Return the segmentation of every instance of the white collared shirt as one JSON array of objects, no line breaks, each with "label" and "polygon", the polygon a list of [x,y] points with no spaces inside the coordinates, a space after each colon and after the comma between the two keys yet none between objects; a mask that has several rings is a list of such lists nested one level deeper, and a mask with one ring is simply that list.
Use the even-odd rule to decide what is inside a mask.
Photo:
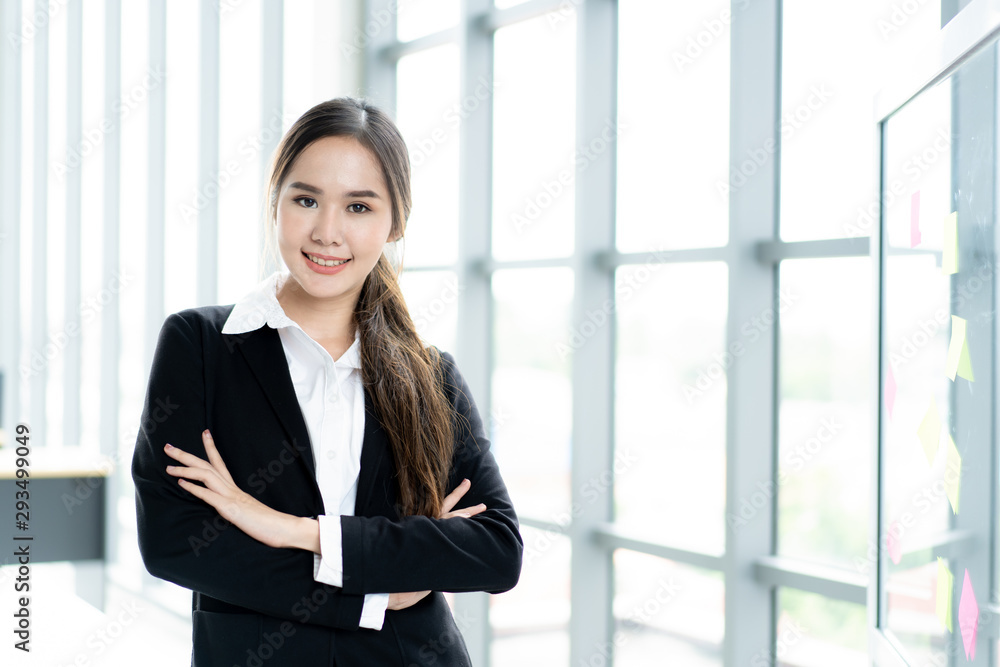
[{"label": "white collared shirt", "polygon": [[[277,299],[277,290],[291,274],[286,270],[277,270],[236,303],[221,333],[243,333],[257,329],[265,324],[277,330],[284,350],[294,388],[307,428],[315,462],[317,481],[327,513],[318,517],[322,555],[316,554],[314,560],[314,580],[340,587],[343,581],[340,515],[354,515],[365,423],[364,397],[360,366],[360,334],[355,331],[355,341],[336,362],[326,349],[312,338],[294,321],[287,316]],[[383,624],[389,593],[365,595],[360,626],[380,630]]]}]

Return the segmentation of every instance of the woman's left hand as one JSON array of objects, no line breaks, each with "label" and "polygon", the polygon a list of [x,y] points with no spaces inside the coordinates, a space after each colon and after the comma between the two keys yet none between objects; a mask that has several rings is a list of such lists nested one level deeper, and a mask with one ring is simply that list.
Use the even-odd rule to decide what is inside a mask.
[{"label": "woman's left hand", "polygon": [[216,509],[219,514],[251,537],[269,546],[276,547],[291,546],[296,525],[302,518],[283,513],[268,507],[238,487],[233,480],[218,451],[207,428],[202,435],[208,461],[166,443],[165,453],[182,465],[166,466],[167,473],[178,477],[180,486]]}]

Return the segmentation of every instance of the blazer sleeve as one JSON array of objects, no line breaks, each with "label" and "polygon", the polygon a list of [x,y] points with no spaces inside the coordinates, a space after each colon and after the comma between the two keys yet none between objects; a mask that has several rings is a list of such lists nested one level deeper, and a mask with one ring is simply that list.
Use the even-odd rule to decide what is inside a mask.
[{"label": "blazer sleeve", "polygon": [[200,434],[207,426],[202,327],[181,315],[184,311],[167,316],[158,336],[132,462],[132,476],[135,487],[139,549],[146,567],[152,575],[223,601],[282,619],[344,629],[358,629],[364,598],[313,579],[314,554],[305,550],[267,547],[223,519],[213,507],[183,489],[165,470],[171,462],[162,449],[167,442],[202,458],[207,458]]},{"label": "blazer sleeve", "polygon": [[343,555],[343,591],[350,593],[398,592],[427,590],[450,592],[485,591],[498,594],[515,587],[520,575],[523,546],[517,518],[468,385],[458,369],[450,352],[440,352],[444,360],[446,389],[453,407],[455,435],[455,449],[448,490],[452,490],[465,477],[472,485],[457,506],[466,508],[485,502],[486,510],[469,518],[440,519],[423,516],[408,516],[395,520],[386,517],[341,516]]}]

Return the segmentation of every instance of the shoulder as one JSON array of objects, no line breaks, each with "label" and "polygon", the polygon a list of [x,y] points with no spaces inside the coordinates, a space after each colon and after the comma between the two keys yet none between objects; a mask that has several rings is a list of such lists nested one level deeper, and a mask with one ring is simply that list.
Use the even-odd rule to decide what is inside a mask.
[{"label": "shoulder", "polygon": [[443,377],[447,389],[454,390],[451,385],[455,385],[456,376],[461,377],[454,356],[449,352],[442,350],[435,345],[430,344],[425,347],[432,360],[439,365],[439,370]]},{"label": "shoulder", "polygon": [[197,350],[205,350],[207,343],[214,341],[222,342],[221,330],[234,304],[187,308],[168,314],[162,323],[158,337],[157,347],[162,349],[164,354],[172,356],[189,356]]},{"label": "shoulder", "polygon": [[459,368],[456,359],[450,352],[442,350],[434,345],[428,345],[427,349],[431,352],[432,358],[437,357],[439,361],[439,369],[445,394],[454,407],[460,412],[466,412],[471,406],[475,406],[475,402],[471,394],[470,388]]},{"label": "shoulder", "polygon": [[225,305],[213,305],[188,308],[169,314],[165,320],[164,326],[185,327],[193,331],[205,334],[220,333],[235,304],[227,304]]}]

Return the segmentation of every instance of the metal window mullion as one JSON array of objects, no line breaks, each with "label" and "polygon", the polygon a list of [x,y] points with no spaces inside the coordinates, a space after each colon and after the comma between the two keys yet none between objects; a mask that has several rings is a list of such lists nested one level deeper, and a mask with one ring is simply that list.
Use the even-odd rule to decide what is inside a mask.
[{"label": "metal window mullion", "polygon": [[812,562],[799,560],[778,556],[760,557],[754,564],[754,575],[756,580],[765,585],[775,587],[789,587],[823,596],[827,598],[865,605],[868,593],[868,576],[851,571]]},{"label": "metal window mullion", "polygon": [[[775,473],[777,376],[776,333],[773,337],[745,347],[739,362],[730,367],[727,378],[725,617],[724,665],[734,667],[772,659],[774,640],[774,596],[771,589],[755,580],[753,562],[772,553],[775,531]],[[734,6],[731,27],[730,166],[767,138],[774,138],[780,112],[780,0],[764,0],[741,7]],[[758,240],[777,237],[779,165],[776,159],[761,169],[743,188],[731,194],[729,244],[732,251],[729,264],[729,307],[727,323],[727,349],[741,340],[741,325],[774,306],[778,267],[757,261],[754,253]],[[728,519],[740,516],[741,502],[753,497],[757,514],[740,526]]]},{"label": "metal window mullion", "polygon": [[[483,104],[459,125],[459,213],[458,284],[462,286],[458,298],[458,326],[455,355],[488,428],[490,423],[494,312],[491,290],[491,275],[477,268],[491,257],[492,211],[492,104]],[[494,36],[479,29],[479,18],[492,8],[492,0],[470,0],[462,4],[458,30],[459,100],[473,99],[482,81],[492,81],[494,74]],[[491,635],[489,594],[480,592],[455,595],[455,609],[460,618],[472,619],[472,623],[463,627],[463,633],[473,664],[489,667]]]},{"label": "metal window mullion", "polygon": [[[21,27],[21,2],[2,2],[0,6],[0,34],[19,40],[21,47],[11,48],[5,43],[0,56],[0,137],[4,147],[0,154],[0,309],[16,323],[21,313],[19,260],[20,242],[21,92],[21,72],[22,62],[20,50],[24,43]],[[20,347],[20,327],[15,325],[0,327],[0,369],[3,373],[2,396],[2,421],[0,425],[6,434],[6,445],[10,446],[16,436],[15,425],[20,416],[18,360]]]},{"label": "metal window mullion", "polygon": [[710,554],[673,547],[663,543],[651,541],[618,526],[612,523],[597,527],[594,531],[594,538],[597,544],[610,551],[617,549],[625,549],[658,557],[711,571],[721,571],[723,567],[723,554]]},{"label": "metal window mullion", "polygon": [[[283,126],[284,91],[283,86],[284,60],[284,4],[283,0],[263,4],[262,29],[262,69],[260,123],[261,129],[271,127],[273,121],[277,118],[279,128]],[[272,156],[281,138],[281,132],[271,132],[265,135],[262,130],[261,139],[266,136],[268,140],[263,142],[260,156],[258,190],[262,192],[267,186],[268,172]],[[266,265],[262,267],[264,276],[268,275],[279,268],[270,257],[265,256]],[[260,250],[265,248],[266,236],[262,233],[259,238]]]},{"label": "metal window mullion", "polygon": [[[82,166],[67,171],[66,178],[64,268],[64,332],[72,324],[79,324],[78,315],[80,311],[82,268],[81,224],[82,220]],[[82,137],[82,0],[70,0],[67,6],[67,90],[66,113],[67,127],[67,164],[72,164],[69,155],[81,147]],[[63,445],[76,447],[80,444],[82,419],[80,397],[82,355],[80,335],[67,336],[64,351],[63,401]]]},{"label": "metal window mullion", "polygon": [[[220,8],[217,0],[207,0],[201,3],[200,21],[199,142],[198,164],[199,182],[204,192],[209,183],[217,179],[219,158],[220,71]],[[204,206],[199,209],[198,216],[196,287],[198,304],[213,304],[217,302],[218,286],[218,197],[206,197]],[[269,3],[264,3],[266,15]],[[275,54],[265,53],[265,57]]]},{"label": "metal window mullion", "polygon": [[454,42],[461,38],[460,32],[461,28],[450,28],[405,42],[395,42],[382,50],[381,57],[390,62],[396,62],[406,56]]},{"label": "metal window mullion", "polygon": [[387,50],[397,44],[396,14],[393,10],[398,4],[392,0],[366,0],[361,29],[364,33],[370,25],[381,27],[369,33],[367,46],[364,50],[363,67],[364,95],[395,118],[396,114],[396,62],[386,58]]},{"label": "metal window mullion", "polygon": [[[104,139],[103,202],[104,215],[102,267],[103,285],[121,285],[120,234],[121,121],[117,102],[121,85],[121,0],[105,0],[105,64],[104,117],[111,126]],[[120,385],[119,378],[119,362],[121,333],[119,291],[112,289],[110,298],[101,311],[100,390],[103,398],[100,402],[99,440],[100,454],[120,462],[118,429]],[[105,531],[104,541],[106,562],[116,564],[119,534],[118,505],[117,500],[128,483],[123,478],[129,466],[116,465],[106,482]]]},{"label": "metal window mullion", "polygon": [[483,19],[482,28],[489,32],[494,32],[502,28],[526,21],[557,11],[565,11],[570,3],[565,0],[530,0],[502,9],[494,9]]},{"label": "metal window mullion", "polygon": [[[156,86],[149,91],[147,199],[146,298],[146,368],[151,366],[152,355],[165,314],[165,257],[164,253],[165,231],[165,163],[166,139],[166,92],[164,86]],[[166,0],[149,0],[149,70],[166,72]]]},{"label": "metal window mullion", "polygon": [[[571,558],[570,664],[592,664],[590,659],[613,652],[613,555],[593,540],[594,531],[613,520],[614,484],[596,500],[585,495],[589,480],[602,479],[613,468],[614,438],[612,407],[614,403],[614,325],[598,327],[588,341],[572,353],[572,421],[571,502],[575,514],[570,528]],[[575,233],[573,323],[587,322],[587,313],[603,310],[605,304],[614,300],[614,274],[599,265],[594,258],[615,248],[615,195],[617,150],[613,141],[608,148],[575,176]],[[617,126],[617,52],[618,24],[617,3],[610,0],[585,0],[576,7],[576,111],[575,146],[585,146],[609,127]]]},{"label": "metal window mullion", "polygon": [[[34,40],[34,86],[32,111],[34,118],[33,204],[32,247],[32,299],[30,308],[31,326],[31,350],[43,351],[46,345],[48,321],[47,297],[48,289],[47,249],[48,209],[49,101],[49,24],[38,25]],[[36,367],[32,366],[30,396],[30,414],[33,436],[39,442],[47,442],[47,409],[46,396],[49,373],[47,362]],[[43,12],[47,10],[49,0],[36,0],[36,12]]]}]

